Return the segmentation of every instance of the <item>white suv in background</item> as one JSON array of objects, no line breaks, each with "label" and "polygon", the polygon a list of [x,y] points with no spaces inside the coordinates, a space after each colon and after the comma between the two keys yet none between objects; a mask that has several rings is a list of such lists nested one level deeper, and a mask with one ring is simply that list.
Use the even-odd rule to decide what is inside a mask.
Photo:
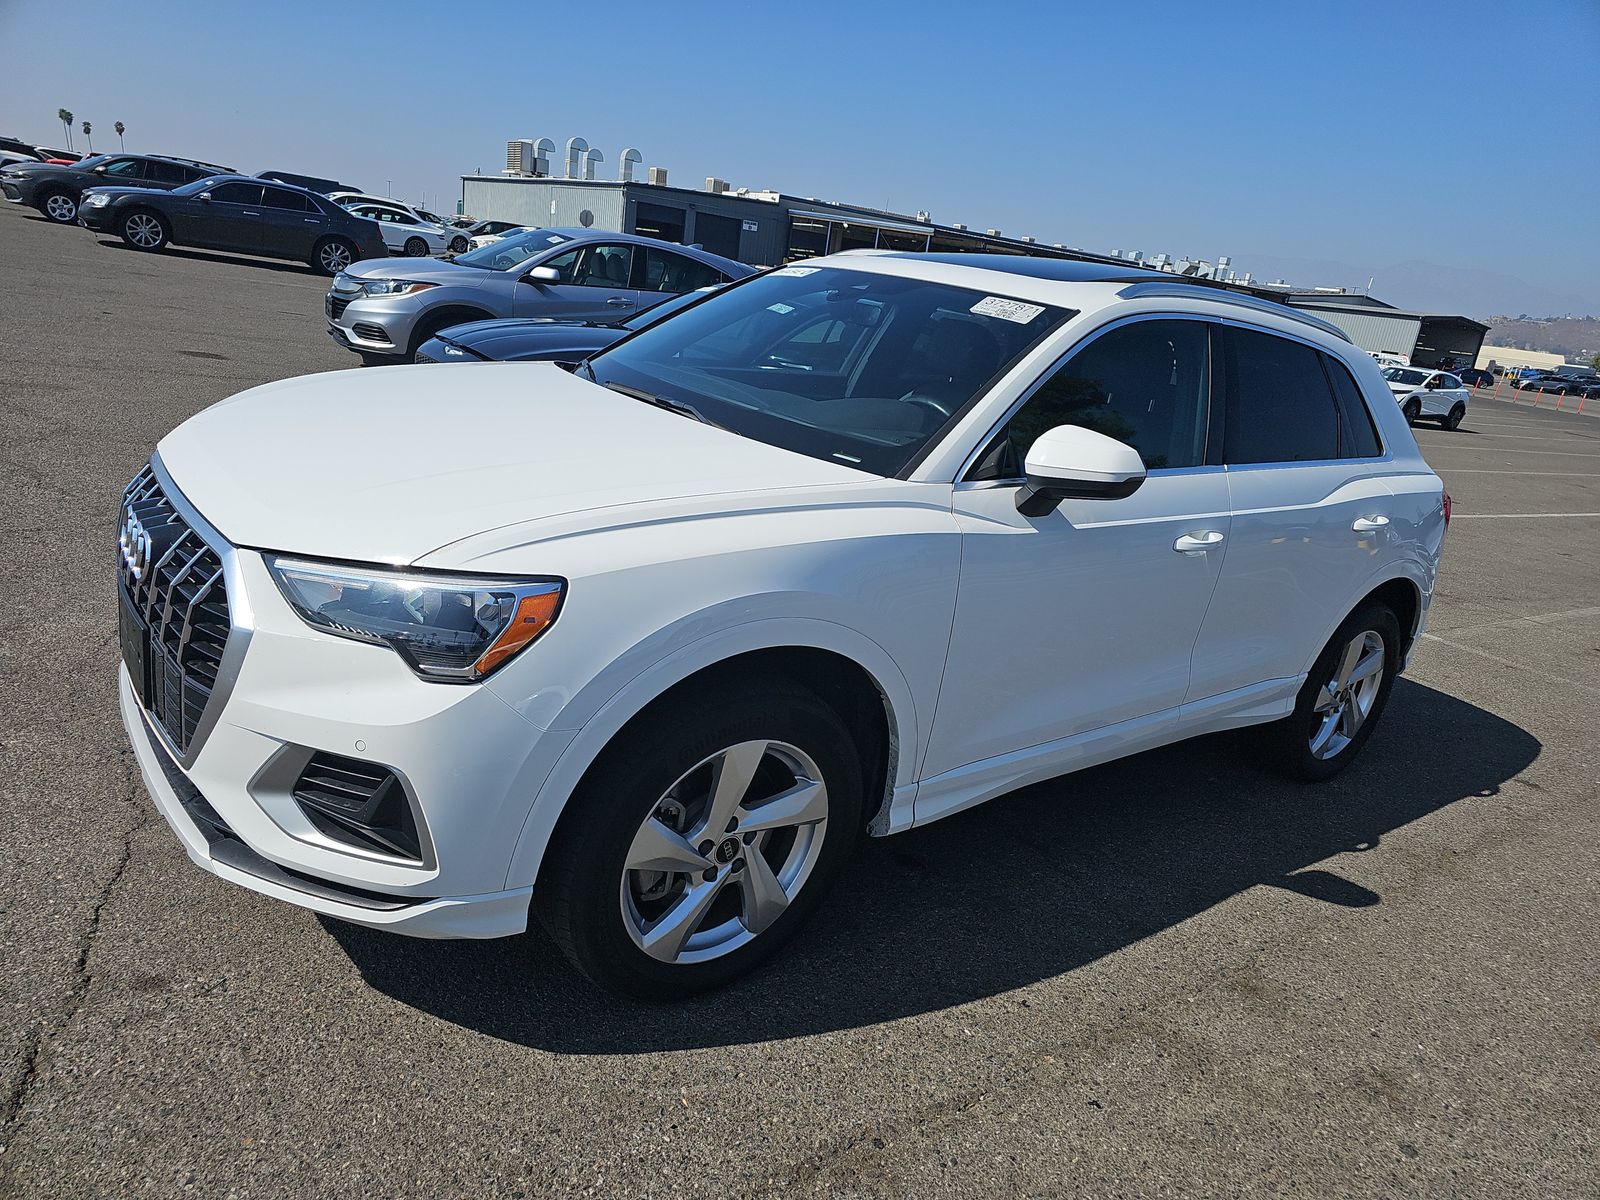
[{"label": "white suv in background", "polygon": [[733,979],[784,943],[828,888],[860,834],[896,834],[1044,779],[1202,733],[1258,725],[1261,748],[1294,777],[1319,781],[1347,767],[1370,737],[1427,616],[1450,506],[1372,361],[1332,326],[1292,309],[1146,272],[1056,260],[858,251],[736,282],[579,366],[488,363],[318,375],[272,383],[212,407],[171,432],[125,494],[120,534],[121,712],[151,795],[196,864],[244,887],[353,922],[425,937],[493,937],[521,932],[535,910],[580,970],[607,988],[652,998],[682,995]]},{"label": "white suv in background", "polygon": [[426,222],[400,208],[371,202],[359,202],[343,206],[353,215],[365,217],[378,223],[385,243],[391,254],[408,257],[441,256],[450,250],[452,242],[464,240],[458,232]]},{"label": "white suv in background", "polygon": [[1423,418],[1437,418],[1444,429],[1454,430],[1459,427],[1467,412],[1470,401],[1470,391],[1458,377],[1448,372],[1403,366],[1390,366],[1382,369],[1382,375],[1402,412],[1410,425]]}]

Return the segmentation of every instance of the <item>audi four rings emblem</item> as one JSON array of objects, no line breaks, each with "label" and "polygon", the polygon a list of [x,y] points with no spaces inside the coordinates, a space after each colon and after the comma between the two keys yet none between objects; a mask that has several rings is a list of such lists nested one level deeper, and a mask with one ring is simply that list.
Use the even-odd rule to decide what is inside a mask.
[{"label": "audi four rings emblem", "polygon": [[119,537],[119,547],[123,561],[134,579],[139,580],[149,565],[152,552],[152,544],[150,536],[131,509],[126,512],[125,518]]}]

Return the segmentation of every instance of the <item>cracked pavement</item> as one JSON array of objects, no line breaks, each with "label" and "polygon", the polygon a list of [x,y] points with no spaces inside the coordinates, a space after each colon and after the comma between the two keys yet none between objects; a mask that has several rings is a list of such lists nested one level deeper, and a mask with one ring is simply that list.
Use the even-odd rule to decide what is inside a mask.
[{"label": "cracked pavement", "polygon": [[112,532],[119,491],[165,431],[197,409],[260,381],[352,365],[321,331],[322,280],[289,266],[193,252],[144,257],[0,205],[0,405],[6,502],[0,552],[0,1197],[689,1195],[910,1196],[1375,1196],[1592,1197],[1600,1193],[1600,904],[1595,691],[1600,690],[1600,518],[1520,521],[1503,513],[1600,511],[1600,423],[1482,400],[1459,434],[1418,431],[1458,502],[1430,633],[1361,764],[1320,789],[1286,785],[1251,762],[1247,738],[1208,738],[1039,786],[922,830],[863,846],[840,889],[780,963],[727,992],[670,1008],[618,1003],[581,985],[541,935],[497,943],[418,943],[334,923],[227,885],[192,867],[138,785],[115,709]]}]

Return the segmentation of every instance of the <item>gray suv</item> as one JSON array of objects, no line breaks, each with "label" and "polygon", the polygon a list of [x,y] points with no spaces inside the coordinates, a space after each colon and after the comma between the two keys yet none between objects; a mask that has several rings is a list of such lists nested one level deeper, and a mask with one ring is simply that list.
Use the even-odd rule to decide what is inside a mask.
[{"label": "gray suv", "polygon": [[338,274],[326,298],[325,311],[329,334],[369,365],[409,362],[422,344],[446,326],[493,318],[544,317],[566,321],[619,320],[668,296],[753,275],[754,268],[698,249],[641,236],[576,228],[551,228],[517,234],[449,261],[393,260],[357,263]]},{"label": "gray suv", "polygon": [[0,189],[8,201],[35,207],[52,221],[63,224],[76,224],[82,193],[89,188],[113,185],[162,190],[173,189],[209,176],[232,173],[232,168],[186,159],[150,155],[110,154],[88,158],[69,165],[40,163],[14,164],[0,171]]}]

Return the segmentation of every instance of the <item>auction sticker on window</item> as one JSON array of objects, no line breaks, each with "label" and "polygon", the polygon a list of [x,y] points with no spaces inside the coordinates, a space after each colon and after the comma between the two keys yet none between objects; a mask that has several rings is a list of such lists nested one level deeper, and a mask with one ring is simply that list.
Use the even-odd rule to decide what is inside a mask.
[{"label": "auction sticker on window", "polygon": [[821,268],[792,266],[787,266],[771,272],[775,276],[802,277],[815,273]]},{"label": "auction sticker on window", "polygon": [[993,296],[989,296],[974,304],[969,311],[975,314],[995,317],[1024,325],[1030,322],[1045,310],[1043,306]]}]

